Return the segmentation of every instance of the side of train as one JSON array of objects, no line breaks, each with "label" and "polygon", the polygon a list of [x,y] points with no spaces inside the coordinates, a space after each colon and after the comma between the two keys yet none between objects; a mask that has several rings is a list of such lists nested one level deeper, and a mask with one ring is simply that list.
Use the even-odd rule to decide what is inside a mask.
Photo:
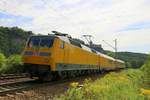
[{"label": "side of train", "polygon": [[22,55],[23,62],[25,66],[27,71],[30,73],[31,77],[38,77],[43,80],[46,80],[59,77],[65,77],[73,75],[81,75],[86,73],[99,72],[103,70],[113,70],[118,69],[125,68],[125,66],[124,62],[118,59],[115,59],[94,50],[78,42],[73,40],[72,38],[65,34],[53,34],[49,35],[39,35],[31,36],[28,41]]}]

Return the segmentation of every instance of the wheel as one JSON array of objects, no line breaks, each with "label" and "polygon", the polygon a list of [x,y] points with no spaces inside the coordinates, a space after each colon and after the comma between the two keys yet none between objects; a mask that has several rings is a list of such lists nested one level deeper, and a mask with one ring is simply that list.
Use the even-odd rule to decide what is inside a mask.
[{"label": "wheel", "polygon": [[58,72],[60,79],[62,80],[66,78],[66,73],[63,71],[59,71],[61,72]]},{"label": "wheel", "polygon": [[51,81],[53,80],[53,74],[50,72],[47,72],[43,73],[43,74],[39,76],[39,80],[42,81],[46,81],[44,82],[48,81],[46,82]]}]

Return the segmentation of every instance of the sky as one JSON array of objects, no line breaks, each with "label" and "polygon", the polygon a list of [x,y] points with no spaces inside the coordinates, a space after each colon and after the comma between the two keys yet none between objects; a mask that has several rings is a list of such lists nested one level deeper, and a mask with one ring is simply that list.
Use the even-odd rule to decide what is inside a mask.
[{"label": "sky", "polygon": [[117,43],[118,51],[140,52],[141,53],[150,53],[150,0],[0,0],[0,26],[6,26],[10,27],[17,26],[23,29],[28,31],[32,31],[37,34],[47,34],[54,30],[69,34],[73,37],[78,38],[85,40],[81,35],[87,34],[93,36],[92,40],[96,43],[101,44],[104,49],[115,51],[112,48],[102,41],[104,40],[110,44],[114,46],[114,39],[117,39]]}]

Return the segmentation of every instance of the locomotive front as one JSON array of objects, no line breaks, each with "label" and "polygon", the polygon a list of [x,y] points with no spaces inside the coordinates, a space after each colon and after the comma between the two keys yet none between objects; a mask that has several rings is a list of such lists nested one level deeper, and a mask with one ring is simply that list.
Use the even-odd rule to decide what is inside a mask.
[{"label": "locomotive front", "polygon": [[37,77],[44,76],[44,75],[49,73],[50,72],[50,68],[51,58],[52,60],[51,56],[53,48],[53,46],[55,38],[54,36],[48,36],[50,35],[46,36],[39,35],[37,36],[31,36],[28,41],[22,55],[22,59],[25,66],[26,71],[31,75],[31,77],[35,76]]}]

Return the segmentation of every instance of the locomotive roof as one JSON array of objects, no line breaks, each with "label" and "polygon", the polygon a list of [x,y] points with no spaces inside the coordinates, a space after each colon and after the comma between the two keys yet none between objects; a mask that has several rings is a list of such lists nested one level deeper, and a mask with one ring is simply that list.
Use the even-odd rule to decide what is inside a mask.
[{"label": "locomotive roof", "polygon": [[125,62],[119,59],[116,59],[116,61],[121,63],[125,63]]},{"label": "locomotive roof", "polygon": [[[118,59],[114,59],[114,58],[99,52],[87,46],[83,44],[81,44],[81,48],[89,52],[93,52],[91,51],[94,50],[96,53],[97,54],[103,57],[111,60],[121,62],[119,63],[124,63],[124,61]],[[69,40],[69,37],[63,36],[55,36],[58,37],[62,40],[66,42],[71,44]]]},{"label": "locomotive roof", "polygon": [[100,53],[99,51],[98,54],[99,55],[108,59],[115,61],[115,59],[114,58],[107,55]]}]

